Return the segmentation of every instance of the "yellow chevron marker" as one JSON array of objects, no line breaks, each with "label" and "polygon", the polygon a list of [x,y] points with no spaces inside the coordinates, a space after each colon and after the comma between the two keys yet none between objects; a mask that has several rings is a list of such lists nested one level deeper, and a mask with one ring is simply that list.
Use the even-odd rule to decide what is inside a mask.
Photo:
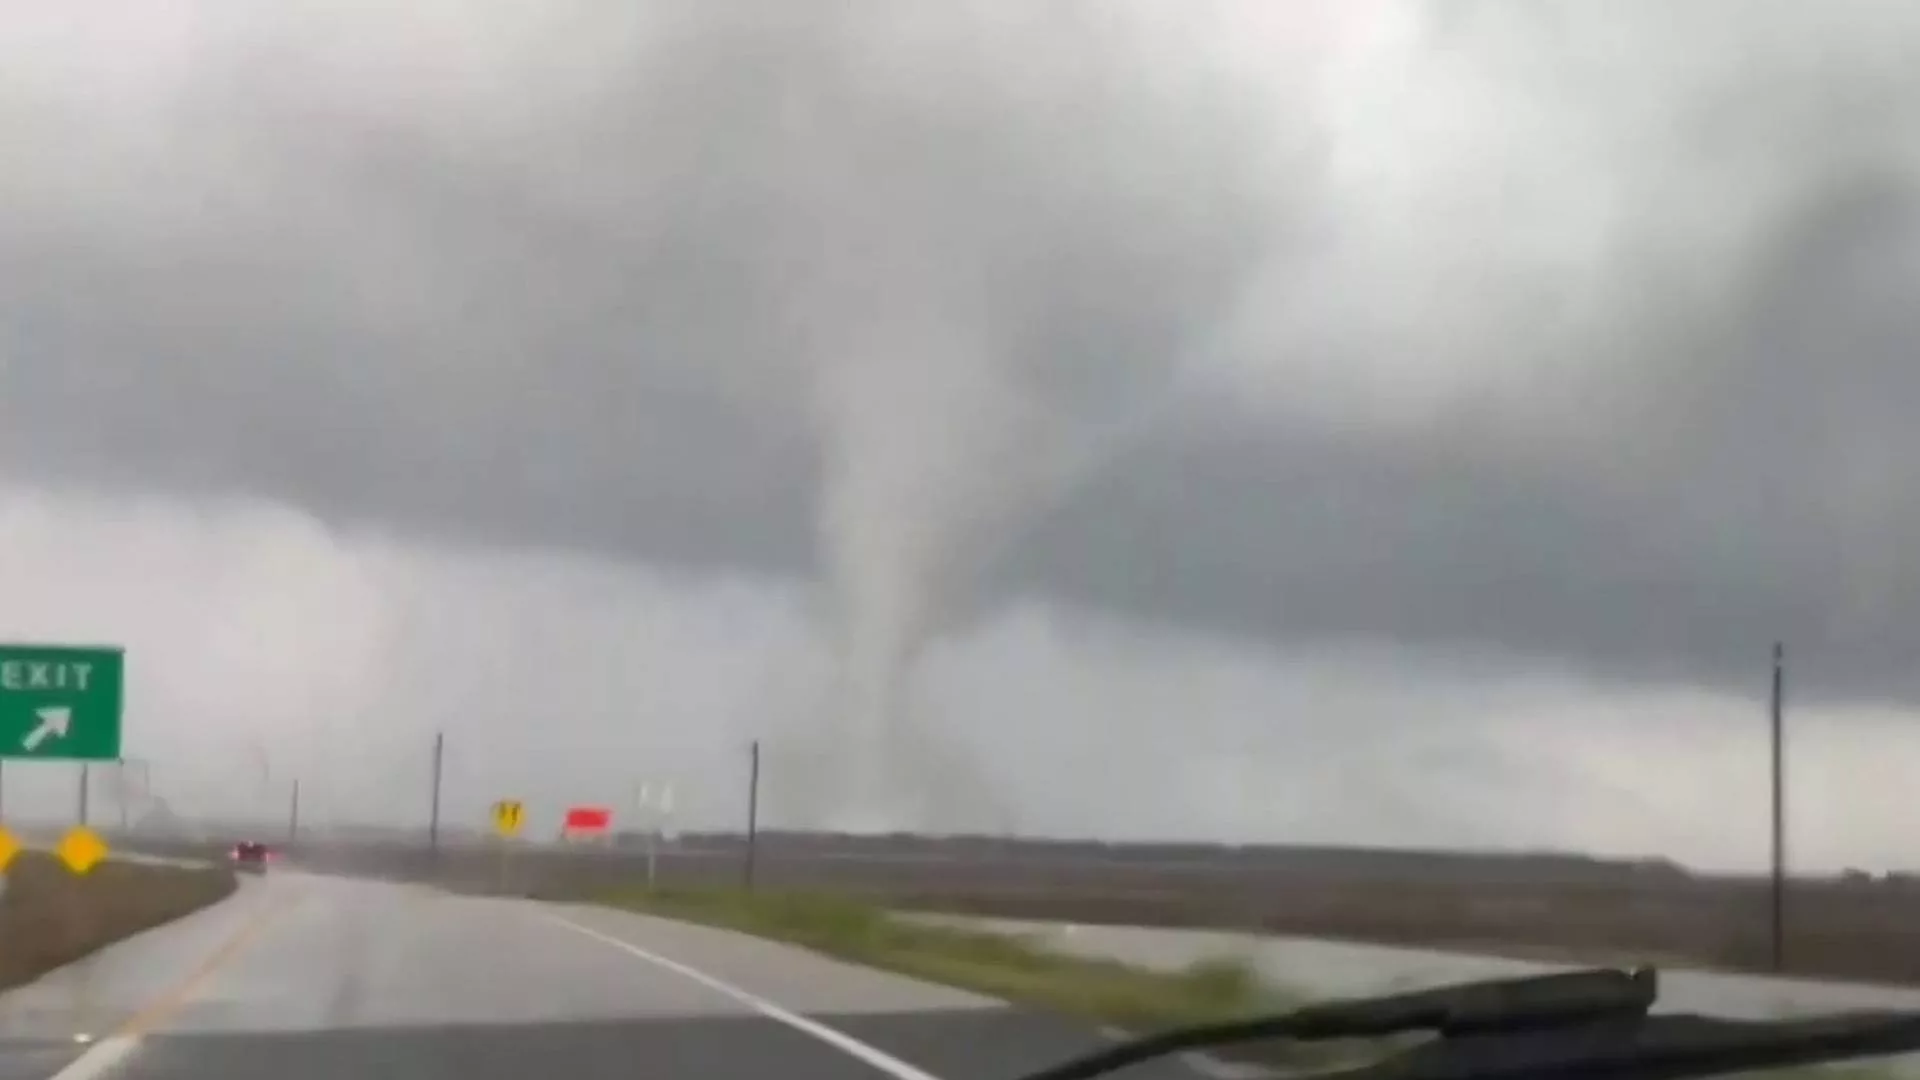
[{"label": "yellow chevron marker", "polygon": [[97,834],[84,826],[75,826],[64,835],[56,849],[56,854],[74,874],[85,875],[107,857],[109,849]]}]

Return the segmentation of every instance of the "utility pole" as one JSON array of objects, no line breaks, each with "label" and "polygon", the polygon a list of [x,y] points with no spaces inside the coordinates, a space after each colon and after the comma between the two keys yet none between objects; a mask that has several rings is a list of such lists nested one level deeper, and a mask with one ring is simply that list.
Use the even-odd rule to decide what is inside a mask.
[{"label": "utility pole", "polygon": [[444,732],[436,733],[433,753],[431,795],[432,800],[429,827],[429,850],[437,855],[439,843],[440,811],[444,748]]},{"label": "utility pole", "polygon": [[297,838],[299,822],[300,786],[298,778],[294,778],[292,782],[287,837],[287,841],[290,846]]},{"label": "utility pole", "polygon": [[754,887],[757,841],[758,790],[760,771],[760,742],[754,739],[750,748],[750,766],[746,846],[743,873],[745,889],[750,892]]},{"label": "utility pole", "polygon": [[1776,973],[1785,971],[1785,918],[1786,884],[1784,751],[1784,644],[1775,643],[1773,653],[1771,708],[1771,828],[1772,850],[1771,885],[1771,962]]}]

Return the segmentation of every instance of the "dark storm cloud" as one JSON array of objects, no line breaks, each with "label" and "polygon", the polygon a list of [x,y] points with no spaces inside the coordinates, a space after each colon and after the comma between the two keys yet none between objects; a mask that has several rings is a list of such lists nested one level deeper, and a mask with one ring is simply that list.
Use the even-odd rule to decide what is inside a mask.
[{"label": "dark storm cloud", "polygon": [[1110,466],[1047,523],[1006,571],[1019,585],[1044,585],[1087,601],[1304,644],[1340,637],[1556,657],[1619,679],[1699,681],[1761,693],[1771,642],[1792,642],[1799,686],[1816,695],[1920,700],[1920,350],[1920,199],[1909,175],[1864,169],[1807,192],[1732,285],[1724,309],[1670,327],[1693,350],[1660,355],[1666,366],[1644,373],[1631,423],[1605,426],[1580,460],[1487,455],[1485,432],[1469,420],[1399,438],[1273,428],[1215,401]]},{"label": "dark storm cloud", "polygon": [[[647,168],[701,113],[645,123],[643,86],[605,86],[583,107],[527,134],[534,143],[500,156],[459,119],[424,113],[400,91],[355,93],[298,48],[299,23],[262,22],[164,113],[170,148],[156,157],[146,190],[95,172],[85,116],[42,145],[58,165],[47,184],[77,187],[47,219],[8,220],[5,462],[16,475],[289,496],[333,515],[498,542],[584,545],[706,565],[803,561],[811,472],[803,422],[700,370],[715,359],[772,350],[775,330],[739,314],[741,279],[722,280],[749,227],[699,210],[729,173]],[[635,185],[633,197],[583,209],[567,205],[562,180]],[[108,185],[118,215],[99,221],[85,183]]]},{"label": "dark storm cloud", "polygon": [[[1314,190],[1339,147],[1324,144],[1293,173],[1268,168],[1301,130],[1334,144],[1323,116],[1259,118],[1269,104],[1205,76],[1171,38],[1124,32],[1095,5],[899,14],[860,4],[679,5],[665,18],[560,4],[455,56],[404,19],[318,23],[219,6],[187,79],[119,99],[51,78],[0,84],[10,166],[0,184],[0,461],[23,481],[270,494],[350,520],[482,543],[555,544],[691,566],[812,570],[820,474],[817,368],[878,314],[957,324],[1039,396],[1100,400],[1109,378],[1206,348],[1234,302],[1276,280],[1275,308],[1342,268],[1349,321],[1311,334],[1317,347],[1392,371],[1394,363],[1580,362],[1616,392],[1585,418],[1547,376],[1413,427],[1304,421],[1251,395],[1230,407],[1206,395],[1124,448],[1014,544],[998,580],[1114,610],[1302,643],[1350,637],[1531,654],[1610,675],[1746,686],[1777,635],[1806,651],[1823,693],[1918,697],[1920,540],[1920,277],[1910,98],[1887,92],[1920,63],[1910,22],[1890,6],[1744,7],[1741,26],[1657,18],[1598,1],[1514,19],[1512,5],[1456,4],[1429,29],[1433,54],[1549,118],[1539,142],[1599,130],[1621,245],[1601,274],[1618,295],[1571,331],[1483,269],[1483,244],[1451,208],[1381,229],[1404,248],[1347,236],[1345,190]],[[1725,206],[1755,206],[1713,254],[1690,252],[1687,226]],[[1646,71],[1568,53],[1588,38],[1650,49]],[[1442,312],[1396,274],[1415,255],[1438,267]],[[1708,45],[1752,37],[1773,60]],[[1500,207],[1496,166],[1478,200]],[[1525,150],[1523,126],[1487,124]],[[1516,277],[1550,287],[1551,265]],[[1314,396],[1280,375],[1281,397]]]},{"label": "dark storm cloud", "polygon": [[[65,125],[35,123],[24,212],[0,222],[7,297],[5,462],[17,476],[239,489],[292,497],[331,513],[512,542],[562,543],[683,561],[813,566],[811,380],[849,328],[936,299],[957,320],[992,324],[992,348],[1060,359],[1036,366],[1055,381],[1174,345],[1260,239],[1229,166],[1240,157],[1228,102],[1141,86],[1086,4],[1014,21],[887,16],[860,4],[674,6],[643,20],[587,5],[560,8],[541,26],[552,38],[511,43],[512,63],[448,65],[450,108],[409,82],[301,21],[240,18],[198,57],[206,70],[146,117],[161,130],[137,175],[107,175],[123,149],[79,100]],[[935,68],[885,72],[885,62],[924,54]],[[403,62],[433,70],[430,32]],[[912,51],[917,33],[931,27],[952,44]]]}]

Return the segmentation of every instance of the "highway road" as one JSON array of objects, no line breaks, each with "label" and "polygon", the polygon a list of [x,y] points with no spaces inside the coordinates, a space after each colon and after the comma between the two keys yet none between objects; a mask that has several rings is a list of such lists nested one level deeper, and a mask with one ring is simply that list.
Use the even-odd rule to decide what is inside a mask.
[{"label": "highway road", "polygon": [[[0,996],[0,1080],[341,1080],[380,1076],[406,1080],[560,1080],[776,1077],[782,1080],[1002,1080],[1101,1044],[1098,1032],[993,1001],[832,961],[771,942],[604,909],[445,894],[422,886],[372,882],[276,870],[222,903]],[[1132,1080],[1195,1080],[1208,1063],[1185,1060],[1155,1063],[1125,1072]]]}]

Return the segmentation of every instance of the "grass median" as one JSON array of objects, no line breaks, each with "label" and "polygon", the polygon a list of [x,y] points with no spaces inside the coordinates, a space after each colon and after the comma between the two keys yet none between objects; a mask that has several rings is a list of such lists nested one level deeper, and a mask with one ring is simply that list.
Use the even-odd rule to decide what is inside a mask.
[{"label": "grass median", "polygon": [[[1302,1003],[1304,996],[1263,982],[1247,966],[1231,958],[1205,960],[1179,971],[1154,971],[1122,963],[1063,954],[1025,936],[901,918],[879,906],[836,895],[796,893],[747,893],[737,890],[653,890],[632,887],[591,896],[595,902],[652,915],[733,930],[803,947],[832,957],[1138,1033],[1282,1011]],[[1378,1041],[1362,1044],[1261,1044],[1219,1049],[1216,1057],[1293,1069],[1324,1067],[1377,1055],[1413,1040]],[[1887,1080],[1888,1070],[1866,1064],[1768,1070],[1748,1075],[1776,1080]]]},{"label": "grass median", "polygon": [[237,886],[232,871],[224,866],[193,868],[107,861],[85,875],[75,875],[48,852],[31,851],[21,853],[7,866],[5,894],[0,896],[0,989],[22,985],[111,944],[196,911],[229,896]]},{"label": "grass median", "polygon": [[[1260,981],[1246,965],[1229,958],[1204,960],[1177,972],[1155,971],[1118,962],[1066,955],[1022,936],[900,918],[885,909],[845,897],[819,894],[625,889],[596,895],[594,901],[638,912],[739,931],[807,948],[828,956],[1138,1033],[1278,1012],[1298,1004],[1298,997]],[[1361,1049],[1353,1046],[1272,1044],[1225,1051],[1221,1056],[1293,1066],[1318,1065],[1353,1056]]]}]

